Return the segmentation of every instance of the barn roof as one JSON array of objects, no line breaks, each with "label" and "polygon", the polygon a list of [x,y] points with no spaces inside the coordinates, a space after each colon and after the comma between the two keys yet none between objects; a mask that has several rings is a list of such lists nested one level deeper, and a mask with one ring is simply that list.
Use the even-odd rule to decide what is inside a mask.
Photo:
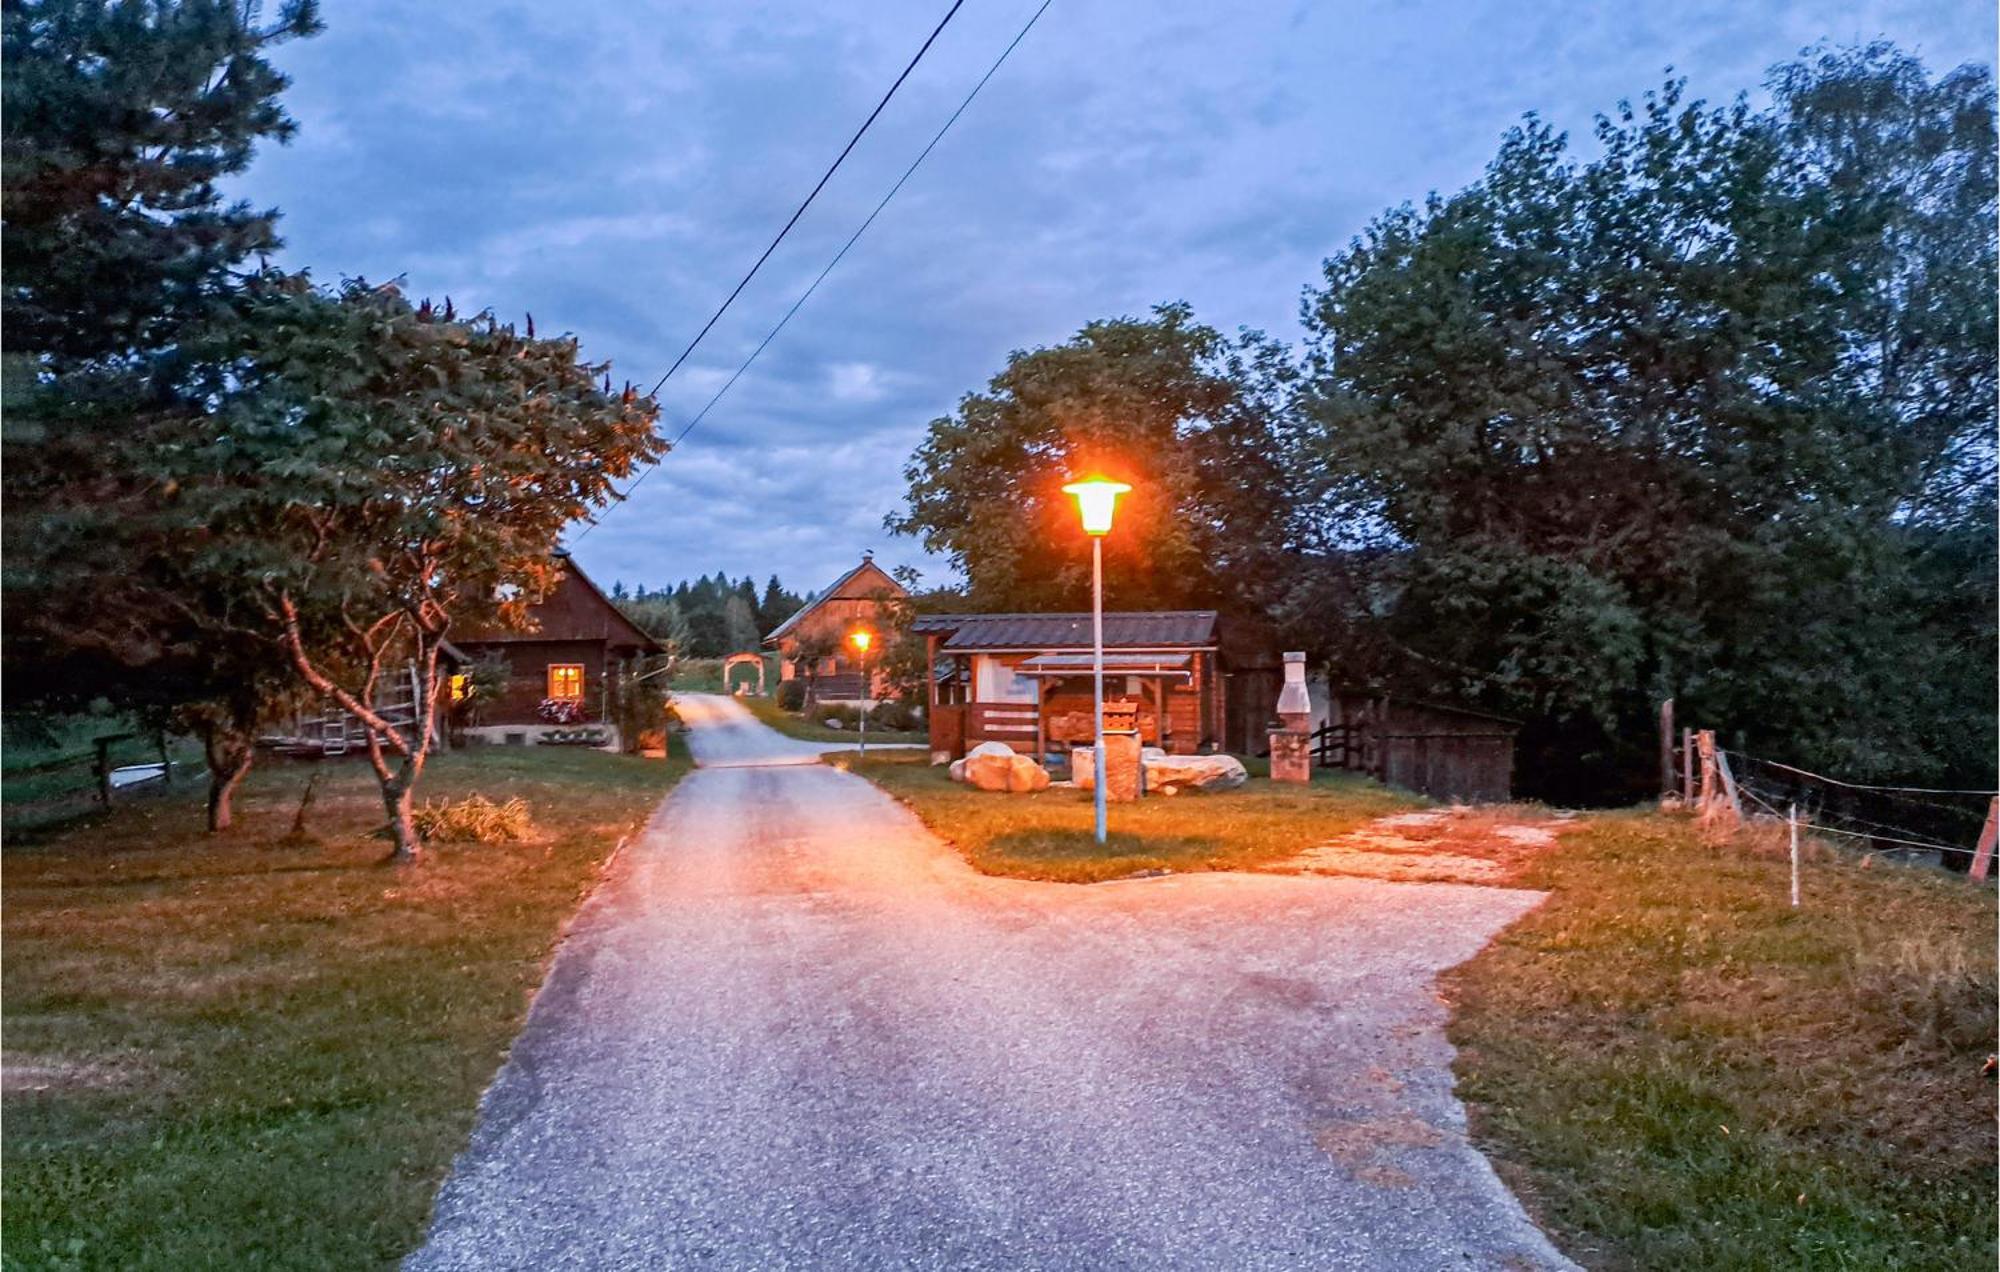
[{"label": "barn roof", "polygon": [[535,630],[523,631],[493,627],[458,633],[456,638],[461,645],[545,641],[601,640],[615,647],[631,647],[650,653],[662,651],[657,642],[625,616],[566,553],[557,553],[562,574],[551,592],[530,607]]},{"label": "barn roof", "polygon": [[898,597],[908,596],[907,590],[873,561],[872,553],[864,555],[862,561],[812,597],[796,612],[763,638],[766,645],[773,644],[796,627],[819,606],[833,599],[868,599],[886,594]]},{"label": "barn roof", "polygon": [[[947,651],[1084,649],[1092,646],[1092,615],[1086,613],[1027,613],[922,615],[913,620],[910,631],[922,634],[948,635],[941,645]],[[1111,612],[1104,613],[1104,642],[1107,649],[1209,648],[1216,645],[1217,613],[1212,610]]]}]

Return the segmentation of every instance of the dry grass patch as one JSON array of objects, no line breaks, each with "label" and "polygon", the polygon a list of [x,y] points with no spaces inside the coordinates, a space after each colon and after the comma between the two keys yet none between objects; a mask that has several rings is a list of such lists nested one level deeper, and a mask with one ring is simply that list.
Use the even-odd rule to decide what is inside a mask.
[{"label": "dry grass patch", "polygon": [[518,1027],[557,935],[611,849],[687,766],[684,757],[654,762],[559,748],[491,748],[439,758],[422,791],[461,808],[469,796],[533,806],[539,833],[532,840],[437,846],[423,865],[386,867],[376,783],[359,762],[323,766],[306,845],[288,836],[307,767],[262,764],[240,798],[238,828],[222,837],[200,833],[199,792],[122,809],[28,845],[9,843],[4,879],[6,1043],[3,1239],[8,1267],[377,1267],[391,1265],[420,1238],[434,1190],[470,1128],[477,1100]]},{"label": "dry grass patch", "polygon": [[1786,856],[1767,847],[1706,842],[1690,821],[1647,815],[1598,816],[1526,866],[1521,881],[1554,894],[1479,955],[1446,976],[1461,1093],[1473,1109],[1476,1136],[1573,1256],[1592,1266],[1619,1268],[1992,1268],[1996,1263],[1995,1086],[1982,1070],[1996,1031],[1996,912],[1993,892],[1926,868],[1860,865],[1819,851],[1804,870],[1804,907],[1790,908]]},{"label": "dry grass patch", "polygon": [[872,755],[861,766],[850,751],[831,759],[862,773],[912,808],[932,831],[955,846],[975,868],[989,874],[1067,882],[1096,882],[1148,872],[1262,868],[1294,856],[1305,846],[1348,832],[1382,814],[1419,807],[1421,800],[1352,774],[1321,772],[1309,786],[1283,785],[1256,778],[1238,790],[1153,797],[1111,807],[1109,843],[1095,843],[1091,792],[1061,787],[1025,795],[984,792],[951,781],[944,766],[930,766],[923,754]]}]

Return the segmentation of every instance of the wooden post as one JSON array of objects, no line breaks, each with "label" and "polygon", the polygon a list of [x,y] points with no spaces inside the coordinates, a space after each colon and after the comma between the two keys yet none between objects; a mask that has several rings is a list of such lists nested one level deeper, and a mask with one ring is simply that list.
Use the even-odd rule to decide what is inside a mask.
[{"label": "wooden post", "polygon": [[1660,795],[1663,802],[1671,800],[1676,792],[1674,765],[1675,726],[1674,721],[1674,700],[1670,697],[1661,702],[1659,710],[1659,751]]},{"label": "wooden post", "polygon": [[111,769],[109,763],[109,751],[114,738],[107,736],[94,739],[95,760],[94,765],[94,772],[98,779],[98,791],[100,803],[108,807],[111,801]]},{"label": "wooden post", "polygon": [[1983,881],[1988,877],[1996,845],[1996,832],[2000,832],[2000,796],[1989,800],[1989,809],[1979,837],[1969,872],[1970,878],[1976,881]]},{"label": "wooden post", "polygon": [[1708,816],[1718,794],[1716,760],[1713,731],[1703,730],[1695,734],[1698,755],[1699,775],[1698,806],[1703,816]]},{"label": "wooden post", "polygon": [[1694,730],[1684,727],[1681,731],[1681,769],[1682,791],[1684,804],[1690,808],[1694,805],[1696,761],[1694,737]]},{"label": "wooden post", "polygon": [[1722,790],[1728,803],[1733,824],[1740,824],[1743,819],[1743,815],[1737,789],[1727,759],[1726,752],[1716,748],[1714,752],[1717,771],[1721,780]]},{"label": "wooden post", "polygon": [[163,785],[172,785],[172,764],[163,729],[162,731],[156,731],[155,742],[160,759],[162,770]]},{"label": "wooden post", "polygon": [[1787,818],[1789,834],[1790,872],[1790,904],[1794,909],[1800,906],[1800,868],[1798,819],[1796,803],[1789,805]]}]

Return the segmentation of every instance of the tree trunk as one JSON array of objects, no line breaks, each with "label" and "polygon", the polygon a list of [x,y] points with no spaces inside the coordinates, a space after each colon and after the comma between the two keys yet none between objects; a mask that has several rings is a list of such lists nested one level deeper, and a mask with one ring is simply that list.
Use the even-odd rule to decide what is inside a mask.
[{"label": "tree trunk", "polygon": [[382,793],[389,820],[388,825],[394,846],[390,860],[396,863],[415,863],[422,856],[422,843],[414,825],[413,812],[414,789],[412,783],[399,779],[382,783]]},{"label": "tree trunk", "polygon": [[207,826],[211,833],[226,831],[233,823],[233,797],[250,770],[254,760],[254,747],[247,739],[219,726],[208,731],[203,743],[210,776],[207,800]]}]

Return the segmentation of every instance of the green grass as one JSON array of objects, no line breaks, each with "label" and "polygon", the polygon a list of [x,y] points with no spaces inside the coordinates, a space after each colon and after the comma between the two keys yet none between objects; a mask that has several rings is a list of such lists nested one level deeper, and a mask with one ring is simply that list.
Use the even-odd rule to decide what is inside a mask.
[{"label": "green grass", "polygon": [[974,867],[988,874],[1066,882],[1095,882],[1151,870],[1193,871],[1253,868],[1286,858],[1383,814],[1420,805],[1421,800],[1349,773],[1320,772],[1307,787],[1279,785],[1256,779],[1233,791],[1157,796],[1110,807],[1110,838],[1102,848],[1095,841],[1091,792],[1060,788],[1032,794],[987,793],[950,780],[944,766],[930,766],[922,753],[875,757],[858,767],[851,752],[828,757],[832,762],[856,769],[911,807],[932,831],[955,846]]},{"label": "green grass", "polygon": [[[677,664],[670,683],[672,689],[693,692],[724,693],[733,688],[724,684],[723,658],[687,658]],[[778,657],[772,654],[764,655],[767,689],[774,692],[779,681]],[[755,669],[746,664],[734,670],[732,678],[739,684],[747,682],[754,693],[757,682]]]},{"label": "green grass", "polygon": [[311,823],[319,844],[282,846],[307,768],[261,761],[240,798],[238,828],[218,838],[200,834],[199,791],[126,807],[6,856],[4,895],[6,1042],[3,1251],[8,1268],[388,1267],[420,1239],[435,1189],[471,1127],[477,1101],[517,1030],[557,935],[611,850],[687,767],[684,751],[663,762],[560,749],[490,747],[438,758],[419,797],[518,796],[530,803],[536,833],[524,843],[437,845],[423,865],[386,867],[374,781],[361,763],[326,764]]},{"label": "green grass", "polygon": [[1476,1137],[1573,1258],[1602,1268],[1993,1268],[1995,1264],[1995,1083],[1980,1071],[1996,1035],[1996,914],[1993,890],[1917,867],[1872,868],[1817,850],[1805,868],[1803,908],[1789,908],[1785,858],[1775,843],[1703,844],[1689,823],[1647,814],[1599,817],[1529,866],[1523,883],[1552,890],[1549,901],[1447,977],[1461,1094],[1473,1108]]},{"label": "green grass", "polygon": [[[10,727],[0,751],[0,803],[7,831],[35,829],[74,820],[95,810],[99,781],[94,769],[96,737],[133,734],[109,747],[110,766],[158,763],[159,753],[153,736],[126,717],[106,712],[75,715],[41,723],[39,728]],[[168,737],[168,753],[175,765],[175,780],[201,781],[201,746],[190,738]],[[127,788],[127,799],[149,798],[154,792],[149,788]]]},{"label": "green grass", "polygon": [[[757,719],[790,737],[812,741],[839,742],[855,742],[857,734],[853,728],[832,729],[779,708],[774,698],[747,696],[738,699]],[[919,730],[913,731],[880,730],[871,725],[868,731],[869,742],[900,743],[928,742],[928,732]]]}]

